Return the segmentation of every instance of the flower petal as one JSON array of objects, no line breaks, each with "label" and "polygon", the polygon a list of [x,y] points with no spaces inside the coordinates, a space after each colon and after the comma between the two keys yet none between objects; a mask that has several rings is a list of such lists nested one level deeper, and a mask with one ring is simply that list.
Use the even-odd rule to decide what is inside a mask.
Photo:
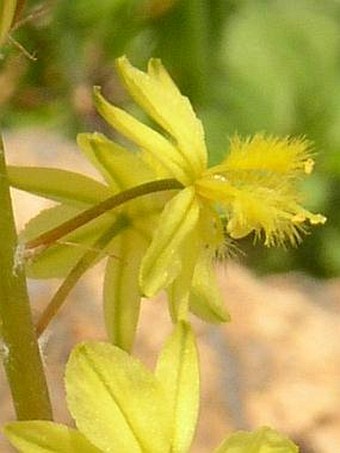
[{"label": "flower petal", "polygon": [[212,175],[204,177],[196,183],[197,191],[202,197],[221,203],[225,210],[228,218],[227,230],[232,238],[237,239],[244,237],[254,230],[257,237],[264,236],[265,246],[282,245],[288,240],[293,246],[301,241],[301,234],[307,230],[303,222],[308,221],[312,224],[325,224],[326,218],[319,214],[312,214],[298,204],[299,193],[290,180],[271,177],[265,184],[263,178],[257,179],[250,175],[248,179],[245,172],[242,177],[235,179],[233,185],[225,176]]},{"label": "flower petal", "polygon": [[108,343],[88,342],[79,345],[74,349],[67,364],[65,377],[68,407],[77,424],[78,429],[96,446],[107,453],[120,452],[135,452],[148,451],[158,453],[162,453],[170,450],[170,416],[163,389],[152,373],[147,370],[140,362],[118,348]]},{"label": "flower petal", "polygon": [[121,191],[156,178],[153,172],[143,161],[139,156],[139,154],[128,150],[106,138],[103,134],[96,133],[92,134],[83,133],[78,135],[77,140],[80,147],[89,160],[96,166],[103,175],[110,186],[117,191]]},{"label": "flower petal", "polygon": [[212,323],[218,323],[230,321],[230,316],[224,305],[224,301],[220,290],[217,284],[215,270],[213,267],[212,258],[205,253],[202,253],[196,264],[189,301],[191,311],[205,321]]},{"label": "flower petal", "polygon": [[172,419],[171,451],[178,452],[188,452],[190,447],[195,430],[198,416],[199,398],[199,373],[198,358],[195,340],[193,333],[189,324],[181,320],[176,326],[174,331],[166,343],[157,362],[156,372],[156,376],[164,388],[165,392],[168,397],[168,403],[171,407]]},{"label": "flower petal", "polygon": [[172,136],[176,143],[178,151],[186,163],[186,172],[193,182],[207,166],[207,153],[205,145],[203,128],[201,123],[195,114],[188,98],[182,96],[178,90],[174,88],[174,84],[159,59],[151,59],[149,63],[148,73],[145,73],[133,67],[129,62],[126,57],[122,57],[117,60],[117,66],[120,74],[130,93],[136,102],[165,130]]},{"label": "flower petal", "polygon": [[119,259],[108,259],[105,275],[104,288],[104,312],[106,328],[110,341],[117,346],[125,350],[130,351],[134,341],[139,315],[141,294],[140,293],[138,278],[141,260],[146,248],[146,241],[132,231],[128,231],[118,237],[116,243],[115,254]]},{"label": "flower petal", "polygon": [[286,177],[295,176],[299,173],[310,174],[313,167],[311,145],[307,140],[299,138],[289,138],[266,137],[262,134],[256,134],[254,137],[243,140],[236,136],[231,139],[229,153],[224,161],[220,166],[225,167],[229,177],[232,177],[232,173],[236,171],[236,177],[239,177],[241,171],[256,172],[263,178],[272,177],[273,173],[278,177],[283,174]]},{"label": "flower petal", "polygon": [[257,237],[261,237],[263,232],[264,238],[264,244],[267,246],[282,245],[288,241],[293,245],[298,244],[301,240],[301,233],[307,232],[304,222],[308,220],[313,224],[323,223],[327,220],[323,216],[310,213],[296,203],[296,194],[278,190],[270,190],[260,187],[245,187],[236,191],[234,200],[230,204],[229,221],[226,229],[233,239],[242,238],[254,230]]},{"label": "flower petal", "polygon": [[153,240],[142,261],[140,275],[140,283],[143,293],[147,296],[152,296],[162,289],[167,287],[175,278],[181,270],[182,266],[180,250],[183,241],[190,232],[194,229],[197,224],[199,215],[199,207],[195,195],[194,187],[190,187],[183,190],[167,203],[159,219],[159,225],[154,234]]},{"label": "flower petal", "polygon": [[90,443],[82,433],[63,425],[47,421],[22,421],[20,422],[13,422],[6,425],[4,429],[4,433],[11,443],[14,446],[21,452],[28,453],[101,453],[101,451]]},{"label": "flower petal", "polygon": [[[180,96],[187,100],[187,97],[182,96],[177,86],[174,82],[166,69],[163,65],[160,59],[155,58],[151,58],[148,63],[148,69],[147,74],[153,79],[158,81],[162,86],[166,90],[172,93],[173,96]],[[125,57],[121,57],[120,64],[123,65],[129,63]],[[191,104],[188,111],[188,115],[192,116],[192,109]]]},{"label": "flower petal", "polygon": [[35,167],[21,167],[9,166],[7,170],[10,184],[12,187],[29,192],[33,194],[74,206],[83,207],[98,203],[108,197],[112,196],[112,191],[107,187],[95,180],[80,174],[69,171],[51,168]]},{"label": "flower petal", "polygon": [[181,261],[183,263],[181,271],[171,284],[166,288],[168,299],[169,311],[171,315],[173,322],[177,322],[179,320],[187,320],[189,312],[189,296],[196,263],[200,248],[198,233],[197,229],[193,229],[185,238],[182,243],[178,253]]},{"label": "flower petal", "polygon": [[103,98],[98,87],[94,91],[94,97],[96,106],[98,111],[108,123],[119,131],[123,135],[133,142],[146,152],[150,154],[154,160],[159,161],[165,168],[169,170],[174,177],[184,184],[191,182],[185,171],[185,162],[174,146],[165,138],[159,133],[145,125],[123,110],[112,105]]}]

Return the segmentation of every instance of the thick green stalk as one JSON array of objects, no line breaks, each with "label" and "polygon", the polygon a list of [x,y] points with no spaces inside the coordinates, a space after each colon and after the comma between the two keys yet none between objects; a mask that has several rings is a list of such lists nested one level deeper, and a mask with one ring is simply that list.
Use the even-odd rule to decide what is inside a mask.
[{"label": "thick green stalk", "polygon": [[24,271],[22,264],[16,255],[17,239],[7,177],[3,144],[0,138],[0,277],[0,322],[2,349],[2,357],[13,399],[14,405],[18,419],[22,420],[37,419],[52,419],[52,413],[47,386],[34,327],[32,321]]}]

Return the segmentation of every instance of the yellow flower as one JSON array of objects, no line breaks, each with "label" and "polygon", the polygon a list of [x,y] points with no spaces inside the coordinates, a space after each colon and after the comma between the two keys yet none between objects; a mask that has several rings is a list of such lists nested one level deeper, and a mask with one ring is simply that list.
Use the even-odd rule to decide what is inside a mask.
[{"label": "yellow flower", "polygon": [[[97,108],[107,122],[141,149],[160,177],[173,177],[182,183],[184,188],[167,203],[161,216],[157,230],[142,262],[140,274],[140,284],[146,296],[152,296],[162,289],[167,288],[175,317],[185,315],[185,308],[181,301],[187,300],[193,285],[198,289],[200,281],[209,282],[212,256],[225,241],[226,232],[233,238],[241,238],[254,231],[257,238],[263,235],[266,246],[281,244],[287,241],[295,244],[300,241],[300,234],[306,230],[306,220],[313,224],[325,223],[324,216],[311,214],[299,204],[300,195],[296,186],[298,180],[312,171],[313,162],[309,144],[306,140],[286,138],[282,140],[258,134],[251,139],[242,140],[238,137],[231,139],[229,155],[219,164],[209,169],[203,128],[188,99],[182,95],[159,60],[151,59],[146,73],[134,68],[124,56],[117,60],[118,71],[135,102],[161,127],[161,132],[144,124],[123,110],[108,103],[96,88],[95,93]],[[200,311],[204,304],[199,302],[196,306]],[[218,294],[215,288],[210,296]]]}]

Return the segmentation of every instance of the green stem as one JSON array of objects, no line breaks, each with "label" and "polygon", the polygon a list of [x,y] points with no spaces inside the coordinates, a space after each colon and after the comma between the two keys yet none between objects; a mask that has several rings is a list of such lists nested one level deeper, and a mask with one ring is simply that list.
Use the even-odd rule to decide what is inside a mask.
[{"label": "green stem", "polygon": [[165,191],[183,188],[183,185],[175,179],[165,179],[161,180],[157,180],[145,183],[118,193],[81,213],[58,226],[42,234],[36,238],[25,243],[25,249],[32,249],[38,247],[47,247],[64,236],[110,210],[139,197],[156,192]]},{"label": "green stem", "polygon": [[59,287],[39,319],[36,326],[36,332],[39,337],[42,334],[64,303],[67,297],[84,273],[90,268],[93,263],[103,252],[103,250],[113,238],[123,230],[129,223],[129,219],[122,215],[117,220],[115,224],[110,226],[109,230],[104,232],[90,249],[86,251],[79,261],[75,265]]},{"label": "green stem", "polygon": [[0,321],[2,341],[2,357],[12,395],[17,416],[19,420],[42,419],[52,419],[52,413],[47,386],[30,309],[23,266],[15,261],[15,253],[17,246],[17,238],[7,177],[3,143],[0,138],[0,206],[1,210],[0,223]]}]

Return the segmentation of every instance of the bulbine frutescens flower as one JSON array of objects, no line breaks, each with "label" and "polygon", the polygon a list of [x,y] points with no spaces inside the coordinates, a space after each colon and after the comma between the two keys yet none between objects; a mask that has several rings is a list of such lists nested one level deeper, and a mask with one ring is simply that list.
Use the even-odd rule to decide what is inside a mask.
[{"label": "bulbine frutescens flower", "polygon": [[217,253],[228,251],[231,241],[253,233],[257,239],[263,239],[266,246],[281,245],[286,243],[297,244],[310,224],[325,223],[325,218],[319,214],[312,214],[301,206],[298,182],[312,171],[314,162],[310,144],[306,139],[287,138],[281,139],[260,134],[244,140],[236,136],[230,140],[229,152],[220,164],[209,167],[203,128],[188,99],[182,95],[159,60],[151,59],[146,73],[134,68],[124,56],[117,60],[117,69],[131,96],[158,126],[156,130],[104,99],[97,87],[93,93],[97,109],[107,122],[139,149],[132,151],[97,133],[79,134],[78,143],[83,153],[102,175],[106,185],[80,174],[63,170],[25,167],[7,169],[12,186],[58,201],[59,205],[41,213],[26,226],[23,236],[28,248],[47,245],[27,266],[28,275],[40,278],[68,275],[56,296],[58,304],[64,300],[65,287],[68,291],[86,269],[102,258],[111,256],[106,267],[104,287],[104,311],[108,335],[114,343],[128,350],[132,347],[138,320],[141,297],[154,295],[163,289],[167,290],[170,311],[174,320],[186,318],[188,309],[209,322],[223,322],[229,319],[217,284],[212,262]]},{"label": "bulbine frutescens flower", "polygon": [[[195,308],[204,310],[202,300],[208,298],[211,258],[216,250],[224,243],[226,234],[235,239],[243,237],[254,231],[256,237],[263,237],[266,246],[281,245],[288,241],[294,245],[299,242],[308,222],[312,224],[324,223],[326,219],[322,215],[310,213],[300,205],[300,194],[297,187],[298,180],[312,172],[313,164],[309,141],[302,139],[266,137],[262,134],[243,140],[236,136],[230,142],[230,149],[225,159],[218,165],[208,168],[208,158],[203,128],[188,99],[182,95],[159,60],[150,59],[147,72],[142,72],[131,65],[125,56],[117,60],[118,70],[132,98],[162,129],[162,133],[144,124],[123,110],[108,103],[96,88],[95,95],[97,108],[108,123],[140,148],[159,177],[174,178],[183,184],[183,188],[166,204],[151,243],[142,261],[140,275],[140,285],[145,295],[152,296],[163,288],[167,288],[174,312],[179,316],[186,311],[180,301],[196,299]],[[217,293],[214,289],[209,298]]]}]

